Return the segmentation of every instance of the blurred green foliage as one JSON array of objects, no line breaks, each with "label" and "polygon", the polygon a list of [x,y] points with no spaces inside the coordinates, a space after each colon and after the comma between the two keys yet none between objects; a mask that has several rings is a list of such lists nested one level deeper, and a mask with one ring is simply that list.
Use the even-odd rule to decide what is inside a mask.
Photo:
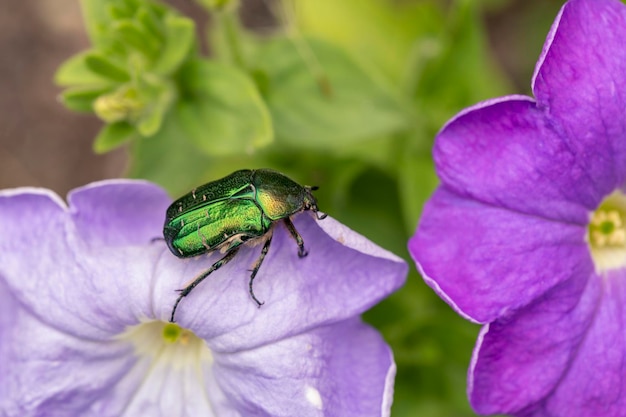
[{"label": "blurred green foliage", "polygon": [[[194,21],[166,5],[149,0],[82,0],[85,23],[93,47],[67,60],[57,71],[56,81],[66,88],[61,99],[71,110],[95,113],[105,124],[93,143],[95,152],[105,152],[127,143],[130,159],[129,176],[157,181],[177,197],[195,186],[242,168],[269,167],[282,171],[301,183],[321,185],[318,195],[321,209],[380,245],[404,257],[412,265],[406,249],[407,239],[415,229],[423,204],[438,184],[431,155],[432,140],[443,124],[458,111],[481,100],[505,94],[512,90],[489,54],[481,13],[485,7],[500,7],[505,0],[479,1],[393,0],[289,0],[271,2],[278,22],[272,35],[263,35],[242,27],[236,0],[196,0],[213,19],[206,37],[213,55],[202,55]],[[413,267],[406,286],[366,314],[366,319],[381,331],[394,350],[398,368],[392,416],[399,417],[473,416],[466,398],[466,374],[478,328],[459,317],[424,284]]]}]

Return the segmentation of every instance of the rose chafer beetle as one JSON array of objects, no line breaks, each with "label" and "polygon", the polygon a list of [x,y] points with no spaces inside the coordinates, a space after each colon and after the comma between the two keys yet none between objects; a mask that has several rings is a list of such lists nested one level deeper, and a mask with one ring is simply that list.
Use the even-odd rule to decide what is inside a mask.
[{"label": "rose chafer beetle", "polygon": [[310,210],[319,219],[325,218],[326,214],[318,215],[318,209],[316,200],[312,193],[317,187],[301,186],[283,174],[269,169],[237,171],[225,177],[194,189],[171,204],[167,210],[163,232],[164,238],[171,252],[179,258],[193,257],[218,250],[226,254],[181,290],[172,310],[170,321],[174,322],[175,313],[179,302],[209,275],[232,260],[244,243],[265,240],[261,253],[252,269],[249,281],[249,293],[256,304],[260,307],[263,303],[258,300],[253,291],[253,281],[270,247],[274,225],[281,220],[297,244],[299,258],[307,255],[302,238],[293,225],[290,217],[300,212]]}]

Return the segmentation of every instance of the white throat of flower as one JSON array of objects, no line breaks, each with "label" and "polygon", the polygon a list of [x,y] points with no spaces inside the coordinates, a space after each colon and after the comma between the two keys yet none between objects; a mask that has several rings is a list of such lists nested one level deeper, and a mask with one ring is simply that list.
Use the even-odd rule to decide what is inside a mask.
[{"label": "white throat of flower", "polygon": [[203,341],[192,332],[173,323],[168,323],[160,321],[151,321],[141,323],[128,329],[120,338],[131,342],[135,348],[135,352],[138,356],[151,358],[155,367],[166,367],[177,370],[189,368],[196,368],[202,365],[212,363],[213,359],[211,352]]},{"label": "white throat of flower", "polygon": [[626,195],[620,191],[616,191],[604,199],[597,209],[591,214],[586,237],[594,264],[597,272],[602,273],[614,269],[626,267]]}]

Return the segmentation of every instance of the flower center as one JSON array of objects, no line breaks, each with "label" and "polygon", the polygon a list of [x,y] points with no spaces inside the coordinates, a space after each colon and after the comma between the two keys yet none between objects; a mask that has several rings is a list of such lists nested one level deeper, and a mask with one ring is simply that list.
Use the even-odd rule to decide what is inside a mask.
[{"label": "flower center", "polygon": [[598,272],[602,272],[613,269],[621,268],[626,266],[626,195],[619,191],[615,191],[605,199],[591,216],[587,234],[587,239],[595,266]]},{"label": "flower center", "polygon": [[180,370],[190,367],[195,368],[202,364],[210,364],[213,360],[212,355],[205,342],[189,330],[182,328],[176,324],[159,321],[149,321],[134,326],[128,329],[120,338],[131,342],[135,348],[136,355],[146,358],[150,358],[155,364]]}]

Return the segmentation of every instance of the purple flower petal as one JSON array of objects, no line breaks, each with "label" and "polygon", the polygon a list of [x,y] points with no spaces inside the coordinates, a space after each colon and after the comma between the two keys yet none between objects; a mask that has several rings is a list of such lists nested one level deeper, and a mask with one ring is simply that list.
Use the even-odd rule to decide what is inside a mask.
[{"label": "purple flower petal", "polygon": [[[152,270],[153,259],[164,250],[159,245],[150,243],[151,237],[158,236],[162,223],[155,224],[154,204],[160,202],[162,214],[168,204],[162,189],[140,182],[121,181],[100,183],[104,196],[99,195],[97,185],[74,191],[73,196],[79,205],[68,210],[57,196],[44,190],[30,189],[3,192],[0,196],[0,229],[4,238],[0,242],[0,271],[15,296],[41,320],[62,331],[85,338],[105,338],[121,332],[139,317],[151,317],[150,276],[145,273]],[[120,203],[120,209],[111,211],[112,220],[102,221],[102,208]],[[130,219],[135,228],[127,228],[131,224],[123,220],[114,220],[118,215]],[[144,217],[132,210],[148,213]],[[134,241],[143,240],[141,247]],[[124,242],[128,246],[119,248]]]},{"label": "purple flower petal", "polygon": [[445,189],[439,189],[425,206],[421,222],[415,235],[409,242],[409,249],[427,283],[460,313],[466,317],[481,323],[492,321],[509,310],[516,309],[529,303],[555,286],[576,276],[588,277],[592,272],[593,267],[588,248],[584,241],[585,229],[577,225],[565,224],[519,213],[459,197]]},{"label": "purple flower petal", "polygon": [[626,181],[626,120],[625,116],[626,102],[626,14],[626,9],[620,2],[612,0],[572,0],[565,5],[554,23],[533,77],[533,89],[539,106],[549,117],[553,128],[561,137],[602,196],[607,194]]},{"label": "purple flower petal", "polygon": [[[283,371],[298,376],[306,373],[305,400],[342,415],[388,415],[395,367],[389,348],[375,331],[359,322],[356,316],[405,282],[406,263],[329,218],[320,223],[305,214],[294,219],[311,254],[302,259],[297,256],[297,246],[282,225],[277,227],[272,248],[257,278],[255,290],[268,303],[259,310],[249,298],[247,289],[250,265],[257,259],[260,247],[245,248],[233,261],[197,288],[181,305],[179,322],[196,333],[166,323],[179,288],[213,263],[219,254],[183,260],[171,255],[163,241],[153,241],[161,232],[163,217],[169,200],[161,189],[145,182],[123,181],[89,185],[72,193],[69,208],[54,194],[45,190],[27,189],[0,191],[0,313],[11,314],[0,319],[1,356],[0,409],[12,415],[45,415],[53,411],[60,415],[128,416],[159,415],[214,415],[216,410],[231,410],[227,415],[243,416],[251,404],[240,402],[237,393],[245,391],[248,375],[267,375]],[[272,397],[274,405],[261,398],[254,407],[293,410],[292,398]],[[260,379],[255,384],[271,387],[273,381]],[[305,346],[309,356],[293,357]],[[228,386],[243,388],[229,391]]]},{"label": "purple flower petal", "polygon": [[434,156],[438,172],[445,186],[462,196],[527,214],[536,215],[546,218],[584,224],[588,221],[588,213],[596,207],[604,194],[588,176],[558,132],[554,130],[549,121],[530,99],[511,97],[496,101],[487,102],[463,112],[446,125],[437,138],[434,151]]},{"label": "purple flower petal", "polygon": [[[349,417],[388,416],[390,411],[392,388],[390,382],[396,373],[390,350],[378,333],[358,320],[353,319],[331,326],[318,328],[313,331],[267,346],[260,347],[254,350],[219,356],[215,368],[216,376],[225,395],[234,400],[229,406],[241,411],[246,416],[304,416],[323,415]],[[274,368],[256,369],[253,365],[260,362],[275,363]],[[217,415],[228,415],[233,409],[226,408],[217,411]],[[356,345],[360,351],[356,355]],[[286,361],[287,356],[293,359]]]},{"label": "purple flower petal", "polygon": [[161,231],[164,220],[164,212],[171,202],[170,197],[160,188],[148,182],[133,180],[109,180],[91,184],[74,190],[68,195],[68,201],[73,222],[78,232],[85,242],[97,247],[103,245],[112,247],[130,245],[144,245],[152,239],[162,237]]},{"label": "purple flower petal", "polygon": [[[234,260],[210,276],[182,301],[177,312],[177,321],[204,339],[210,340],[211,348],[219,351],[230,349],[234,340],[240,347],[243,340],[247,348],[297,334],[309,328],[344,319],[362,313],[404,283],[407,267],[401,259],[379,248],[373,249],[371,242],[330,218],[318,221],[306,213],[294,217],[294,225],[303,237],[309,255],[303,258],[297,257],[297,246],[282,224],[277,225],[270,250],[254,282],[255,295],[266,304],[258,308],[248,294],[249,270],[260,254],[260,247],[243,248]],[[170,278],[175,284],[169,288],[169,300],[161,298],[159,302],[163,309],[158,317],[168,317],[173,300],[173,288],[180,288],[224,254],[214,254],[210,260],[194,263],[194,268],[180,276]]]},{"label": "purple flower petal", "polygon": [[593,416],[614,417],[622,416],[626,407],[626,381],[624,377],[626,370],[626,327],[626,312],[624,308],[626,299],[626,271],[621,269],[610,272],[601,279],[597,276],[593,277],[598,288],[593,296],[597,298],[596,309],[593,319],[573,359],[558,386],[534,415],[547,415],[575,417]]},{"label": "purple flower petal", "polygon": [[[33,319],[25,310],[15,309],[12,326],[5,327],[14,333],[3,340],[5,359],[10,359],[11,363],[3,373],[0,389],[6,393],[0,399],[0,409],[10,416],[33,415],[32,410],[53,410],[59,415],[83,415],[104,393],[108,391],[136,360],[130,355],[132,348],[128,345],[112,342],[104,344],[73,338]],[[20,341],[23,343],[9,343],[13,341]]]},{"label": "purple flower petal", "polygon": [[[442,131],[436,140],[435,158],[443,184],[427,205],[417,232],[408,246],[429,284],[458,311],[474,320],[486,322],[475,351],[469,378],[470,401],[478,413],[505,413],[526,417],[622,416],[626,407],[624,312],[626,265],[622,262],[626,246],[619,238],[625,234],[623,200],[626,166],[626,6],[615,0],[570,0],[563,7],[552,28],[533,77],[533,89],[537,99],[507,97],[480,104],[459,114]],[[610,265],[597,261],[600,252],[612,259]],[[601,221],[589,233],[591,218]]]},{"label": "purple flower petal", "polygon": [[[523,309],[495,321],[484,328],[475,351],[469,378],[469,396],[474,409],[481,414],[510,413],[519,415],[542,409],[545,401],[562,382],[563,376],[571,372],[572,363],[576,363],[580,356],[580,347],[584,339],[589,340],[586,333],[593,320],[601,295],[602,288],[596,276],[580,276],[559,285]],[[571,406],[558,408],[554,412],[537,415],[575,416]],[[581,415],[606,415],[590,413]]]}]

